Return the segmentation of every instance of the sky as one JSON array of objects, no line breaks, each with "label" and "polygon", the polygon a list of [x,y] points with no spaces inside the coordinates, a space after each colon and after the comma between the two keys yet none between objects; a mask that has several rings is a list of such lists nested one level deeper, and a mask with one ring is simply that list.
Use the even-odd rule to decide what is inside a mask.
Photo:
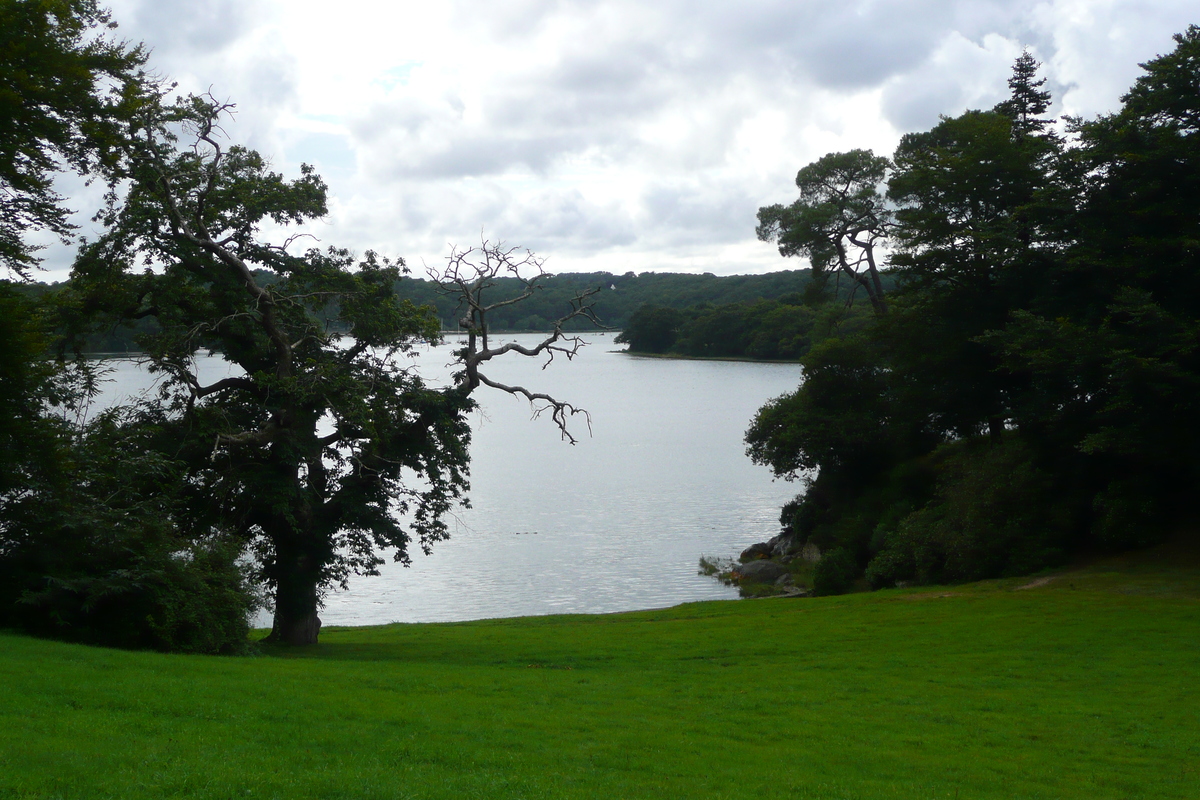
[{"label": "sky", "polygon": [[[260,150],[280,173],[296,177],[301,163],[314,164],[330,187],[330,215],[307,230],[325,244],[404,257],[417,273],[443,262],[452,245],[468,246],[485,237],[536,251],[550,271],[759,273],[806,267],[753,235],[758,207],[794,199],[796,170],[829,152],[863,148],[890,155],[904,132],[929,129],[942,116],[991,106],[1005,97],[1012,62],[1026,46],[1041,63],[1054,97],[1051,113],[1091,116],[1115,110],[1145,61],[1173,49],[1172,35],[1200,20],[1193,0],[889,0],[626,1],[536,0],[412,2],[408,0],[111,0],[120,36],[149,45],[153,69],[182,88],[237,103],[236,117],[225,127],[230,140]],[[63,184],[86,234],[98,190],[68,179]],[[63,278],[70,254],[55,247],[46,252],[47,279]]]}]

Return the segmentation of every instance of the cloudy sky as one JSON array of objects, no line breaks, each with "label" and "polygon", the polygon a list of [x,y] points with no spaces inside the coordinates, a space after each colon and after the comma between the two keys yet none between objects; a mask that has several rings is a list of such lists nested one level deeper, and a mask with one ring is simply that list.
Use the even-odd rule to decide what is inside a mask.
[{"label": "cloudy sky", "polygon": [[1054,113],[1092,115],[1112,110],[1139,72],[1137,64],[1173,48],[1171,35],[1200,20],[1193,0],[889,0],[602,1],[536,0],[412,2],[408,0],[112,0],[121,35],[153,47],[152,66],[187,90],[210,91],[239,106],[229,137],[263,151],[278,170],[294,175],[303,161],[316,165],[331,187],[331,215],[313,231],[323,242],[406,257],[412,265],[441,263],[451,243],[470,244],[484,234],[538,251],[551,271],[673,271],[739,274],[802,267],[753,237],[758,206],[793,200],[796,169],[828,152],[865,146],[889,155],[903,132],[929,128],[941,116],[992,105],[1004,97],[1011,62],[1026,45],[1043,64],[1055,96]]}]

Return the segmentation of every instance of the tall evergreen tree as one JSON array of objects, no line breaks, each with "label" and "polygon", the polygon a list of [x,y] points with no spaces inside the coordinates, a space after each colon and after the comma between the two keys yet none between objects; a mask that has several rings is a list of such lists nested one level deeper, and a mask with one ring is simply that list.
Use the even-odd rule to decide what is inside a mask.
[{"label": "tall evergreen tree", "polygon": [[1050,91],[1042,88],[1046,82],[1046,78],[1036,78],[1041,64],[1026,50],[1014,62],[1013,73],[1007,82],[1012,94],[1009,99],[996,105],[994,110],[1013,120],[1013,134],[1020,136],[1042,132],[1049,121],[1040,118],[1048,109],[1052,100]]}]

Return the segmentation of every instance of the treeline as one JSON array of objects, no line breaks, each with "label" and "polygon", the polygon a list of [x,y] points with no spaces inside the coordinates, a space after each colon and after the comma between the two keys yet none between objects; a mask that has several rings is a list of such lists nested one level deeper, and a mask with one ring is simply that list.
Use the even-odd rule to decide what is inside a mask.
[{"label": "treeline", "polygon": [[[617,275],[607,272],[553,274],[538,282],[539,289],[521,304],[490,311],[489,317],[495,330],[538,331],[550,330],[553,322],[569,311],[570,301],[584,291],[600,289],[594,300],[595,314],[605,327],[620,329],[626,327],[637,310],[646,304],[678,309],[704,304],[724,304],[777,298],[806,290],[811,282],[810,270],[800,269],[757,275],[716,276],[710,273],[698,275],[677,273],[633,272]],[[445,329],[457,329],[458,300],[439,291],[435,282],[406,276],[397,286],[397,293],[415,303],[434,305]],[[501,301],[519,295],[525,285],[515,278],[495,278],[489,302]],[[591,325],[584,319],[572,320],[572,330],[584,330]]]},{"label": "treeline", "polygon": [[[1072,119],[1060,135],[1045,116],[1051,100],[1028,53],[1016,61],[1009,99],[992,109],[944,119],[930,131],[906,134],[890,160],[865,151],[831,154],[799,171],[796,203],[760,209],[759,237],[778,242],[783,255],[808,255],[818,278],[841,273],[871,295],[873,318],[858,333],[825,339],[803,356],[804,385],[760,409],[746,436],[752,458],[783,476],[800,478],[807,489],[783,510],[782,521],[798,544],[813,542],[825,553],[814,581],[823,592],[841,592],[863,578],[872,587],[962,581],[1032,572],[1061,563],[1081,549],[1142,547],[1157,541],[1194,514],[1200,471],[1200,157],[1200,27],[1176,36],[1176,50],[1149,62],[1117,112],[1093,120]],[[884,266],[899,280],[895,291],[880,291],[875,277]],[[876,252],[890,252],[887,264],[875,264]]]},{"label": "treeline", "polygon": [[[593,302],[596,315],[605,328],[622,329],[628,327],[639,307],[648,306],[676,309],[705,309],[716,305],[747,304],[789,296],[796,298],[811,287],[811,270],[803,269],[756,275],[725,276],[646,272],[617,275],[607,272],[550,274],[538,282],[538,289],[523,302],[489,312],[494,331],[550,331],[554,321],[569,313],[571,300],[586,291],[600,289]],[[456,330],[461,312],[458,299],[439,290],[435,281],[405,275],[393,287],[398,297],[433,308],[444,330]],[[84,341],[85,352],[137,352],[139,336],[156,332],[154,319],[148,317],[131,324],[117,324],[89,334]],[[46,298],[60,295],[66,302],[65,314],[71,314],[70,283],[57,284],[27,283],[14,285],[15,290],[28,297]],[[525,284],[513,278],[497,277],[485,296],[489,302],[498,302],[521,295]],[[597,326],[585,318],[576,318],[565,325],[568,330],[596,330]],[[314,310],[336,328],[337,308],[330,307]],[[270,285],[274,277],[259,270],[255,277],[265,285]],[[770,355],[763,358],[794,358],[794,355]]]},{"label": "treeline", "polygon": [[615,342],[627,344],[631,353],[658,354],[703,358],[746,358],[764,360],[795,360],[806,354],[813,345],[832,336],[851,335],[869,321],[869,313],[862,305],[854,306],[834,301],[813,308],[800,293],[792,293],[777,299],[719,305],[703,304],[682,309],[649,305],[644,306],[634,313]]}]

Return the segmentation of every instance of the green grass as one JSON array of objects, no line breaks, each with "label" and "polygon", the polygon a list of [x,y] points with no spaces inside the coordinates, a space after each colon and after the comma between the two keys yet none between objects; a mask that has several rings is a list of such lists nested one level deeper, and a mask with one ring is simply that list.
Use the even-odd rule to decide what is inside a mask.
[{"label": "green grass", "polygon": [[0,634],[0,798],[684,798],[1200,798],[1200,569],[1168,552],[1158,557],[1112,561],[1059,575],[1040,587],[1018,590],[1028,579],[814,599],[717,602],[622,615],[529,618],[475,623],[326,629],[318,647],[245,658],[210,658],[113,651]]}]

